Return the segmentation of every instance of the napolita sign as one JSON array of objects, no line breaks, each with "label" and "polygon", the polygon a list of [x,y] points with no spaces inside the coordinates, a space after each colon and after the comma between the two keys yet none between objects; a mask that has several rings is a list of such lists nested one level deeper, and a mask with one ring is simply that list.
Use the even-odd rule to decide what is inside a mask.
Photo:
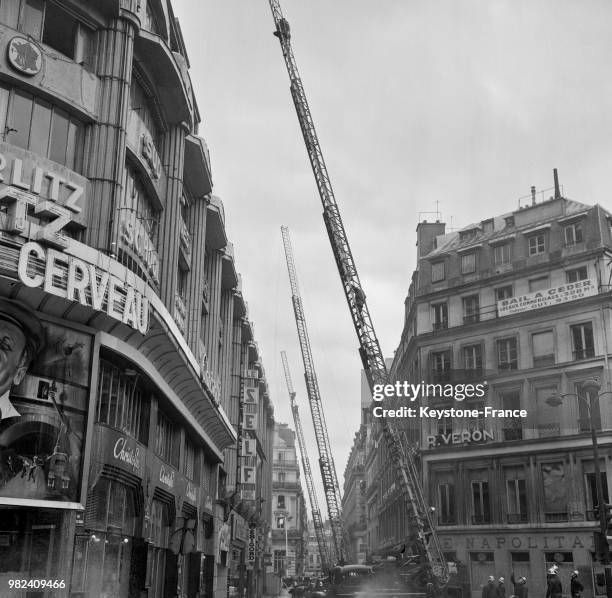
[{"label": "napolita sign", "polygon": [[497,302],[497,310],[500,317],[533,310],[573,301],[597,294],[597,285],[590,278],[556,287],[502,300]]},{"label": "napolita sign", "polygon": [[125,280],[121,280],[105,269],[51,248],[47,249],[35,242],[27,242],[21,247],[18,265],[18,277],[25,285],[32,288],[41,288],[46,292],[71,301],[76,301],[82,305],[100,311],[146,335],[149,324],[149,300]]}]

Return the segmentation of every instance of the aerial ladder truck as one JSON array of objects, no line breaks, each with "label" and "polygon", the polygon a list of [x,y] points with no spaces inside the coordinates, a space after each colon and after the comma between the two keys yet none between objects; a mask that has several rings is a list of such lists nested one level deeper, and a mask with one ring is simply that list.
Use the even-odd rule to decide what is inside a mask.
[{"label": "aerial ladder truck", "polygon": [[281,229],[291,289],[294,313],[304,368],[305,382],[319,456],[319,463],[330,523],[335,554],[335,559],[338,564],[345,564],[345,547],[344,532],[341,515],[341,498],[337,475],[330,444],[314,363],[297,276],[294,257],[288,228],[284,225]]},{"label": "aerial ladder truck", "polygon": [[312,518],[321,561],[321,568],[323,572],[328,572],[330,565],[327,546],[325,538],[323,522],[313,481],[312,471],[310,465],[310,461],[306,449],[306,445],[304,437],[298,405],[295,399],[296,395],[290,373],[286,352],[281,350],[281,356],[295,427],[302,463],[302,467],[304,474],[311,507]]},{"label": "aerial ladder truck", "polygon": [[[291,94],[323,208],[323,217],[342,285],[359,343],[359,352],[370,390],[377,384],[385,384],[388,379],[386,364],[371,319],[363,289],[360,281],[328,173],[304,89],[291,46],[291,33],[289,23],[284,17],[278,0],[269,0],[275,26],[274,34],[279,40],[289,77]],[[397,479],[409,510],[408,517],[412,540],[411,545],[425,561],[429,569],[424,589],[438,594],[448,582],[449,569],[433,524],[431,512],[425,502],[419,472],[415,462],[415,449],[402,441],[402,436],[394,421],[386,418],[377,418],[396,473]]]}]

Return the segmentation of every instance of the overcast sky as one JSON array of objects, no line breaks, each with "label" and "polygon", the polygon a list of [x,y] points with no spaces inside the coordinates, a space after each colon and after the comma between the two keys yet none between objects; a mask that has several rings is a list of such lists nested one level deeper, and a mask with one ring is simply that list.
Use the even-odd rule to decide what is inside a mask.
[{"label": "overcast sky", "polygon": [[[558,167],[563,193],[570,199],[612,207],[608,192],[612,170],[612,4],[607,0],[375,0],[281,0],[284,14],[291,24],[293,49],[372,316],[385,356],[392,356],[403,327],[403,303],[415,263],[415,229],[419,219],[432,218],[439,207],[443,221],[454,228],[516,209],[520,197],[528,196],[531,184],[541,191],[553,186],[552,169]],[[359,419],[360,365],[356,339],[321,216],[321,206],[289,92],[288,78],[267,0],[173,0],[186,42],[193,83],[202,117],[200,132],[210,146],[214,191],[224,201],[227,228],[235,253],[278,420],[293,425],[279,352],[288,352],[317,486],[321,487],[314,440],[280,234],[281,224],[290,227],[319,384],[340,484]],[[320,507],[326,517],[325,501],[320,491]]]}]

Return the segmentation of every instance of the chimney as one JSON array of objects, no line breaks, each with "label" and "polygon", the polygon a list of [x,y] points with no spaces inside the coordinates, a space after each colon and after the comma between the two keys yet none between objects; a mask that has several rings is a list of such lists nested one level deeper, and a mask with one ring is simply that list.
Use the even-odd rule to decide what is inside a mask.
[{"label": "chimney", "polygon": [[560,199],[561,197],[558,175],[558,173],[556,167],[553,171],[554,179],[554,186],[555,192],[554,199]]},{"label": "chimney", "polygon": [[531,186],[531,191],[532,205],[535,205],[536,203],[536,188],[535,186]]},{"label": "chimney", "polygon": [[417,226],[416,232],[417,232],[417,251],[418,259],[429,253],[434,249],[434,241],[437,236],[445,234],[445,223],[440,223],[439,220],[434,223],[430,223],[426,221],[420,222]]}]

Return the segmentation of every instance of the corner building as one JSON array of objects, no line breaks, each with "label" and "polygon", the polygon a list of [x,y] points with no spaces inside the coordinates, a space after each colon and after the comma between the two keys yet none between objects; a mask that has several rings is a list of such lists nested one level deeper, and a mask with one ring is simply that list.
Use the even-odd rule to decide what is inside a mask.
[{"label": "corner building", "polygon": [[[587,596],[606,595],[601,580],[602,565],[594,551],[596,484],[588,408],[576,396],[585,380],[595,378],[601,386],[601,398],[591,414],[599,442],[599,461],[606,502],[608,498],[611,469],[612,413],[610,391],[610,290],[611,214],[598,205],[590,206],[562,197],[558,187],[553,198],[539,203],[535,201],[513,212],[483,220],[460,231],[445,233],[445,224],[422,222],[417,226],[418,260],[405,304],[405,325],[392,368],[392,379],[445,384],[488,383],[487,395],[458,401],[433,395],[416,404],[436,408],[455,408],[482,410],[478,417],[408,418],[400,421],[411,443],[418,443],[417,461],[421,469],[427,504],[434,506],[437,531],[452,571],[449,594],[477,598],[489,575],[503,576],[511,593],[510,574],[527,576],[529,593],[545,595],[547,567],[557,563],[565,592],[569,592],[569,573],[578,569]],[[368,495],[370,549],[381,551],[397,549],[409,535],[405,507],[390,472],[384,466],[384,450],[369,452]],[[484,407],[527,411],[526,417],[501,418],[483,417]],[[558,404],[548,398],[565,394]],[[372,444],[378,442],[373,425]]]},{"label": "corner building", "polygon": [[[269,509],[251,507],[270,500],[270,461],[273,412],[225,226],[223,203],[213,195],[207,144],[197,134],[200,115],[191,87],[187,53],[171,5],[165,1],[52,2],[48,0],[15,0],[0,3],[0,240],[0,295],[29,306],[42,323],[46,337],[44,347],[33,359],[23,380],[9,391],[0,422],[0,587],[6,588],[9,579],[62,579],[61,588],[37,588],[41,596],[108,597],[227,596],[229,584],[254,584],[264,562],[245,563],[246,527],[255,524],[263,546],[270,523]],[[241,393],[247,377],[257,389],[259,422],[246,436],[257,439],[258,483],[249,505],[241,509],[238,502],[242,427]]]}]

